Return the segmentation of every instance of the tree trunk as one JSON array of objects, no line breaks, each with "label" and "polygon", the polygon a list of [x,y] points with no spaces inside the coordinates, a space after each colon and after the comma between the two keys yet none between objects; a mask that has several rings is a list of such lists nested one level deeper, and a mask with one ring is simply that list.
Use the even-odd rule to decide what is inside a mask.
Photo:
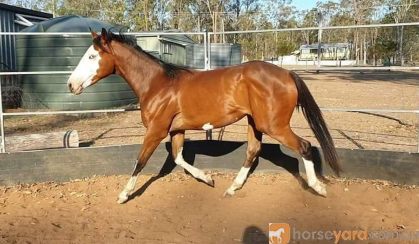
[{"label": "tree trunk", "polygon": [[145,27],[145,31],[146,31],[150,30],[148,28],[148,1],[145,1],[143,7],[144,5],[144,15]]},{"label": "tree trunk", "polygon": [[400,31],[400,41],[399,46],[400,44],[399,48],[400,56],[400,63],[402,67],[404,64],[403,46],[403,32],[404,28],[403,27],[405,26],[401,26]]},{"label": "tree trunk", "polygon": [[367,55],[366,40],[366,34],[364,31],[363,42],[363,64],[366,65],[367,63]]}]

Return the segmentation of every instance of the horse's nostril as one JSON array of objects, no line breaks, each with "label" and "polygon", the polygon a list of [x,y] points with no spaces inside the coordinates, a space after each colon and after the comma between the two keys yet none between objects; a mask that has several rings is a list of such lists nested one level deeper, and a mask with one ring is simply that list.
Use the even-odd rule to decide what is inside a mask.
[{"label": "horse's nostril", "polygon": [[73,91],[72,86],[72,84],[70,82],[68,85],[70,91]]}]

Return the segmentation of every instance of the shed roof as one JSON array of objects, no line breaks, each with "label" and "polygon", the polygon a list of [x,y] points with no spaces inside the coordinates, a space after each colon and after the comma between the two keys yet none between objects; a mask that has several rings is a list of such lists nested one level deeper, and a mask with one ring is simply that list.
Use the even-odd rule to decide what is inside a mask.
[{"label": "shed roof", "polygon": [[2,3],[0,3],[0,9],[6,10],[20,14],[22,14],[34,16],[46,18],[52,18],[53,16],[52,14],[38,11],[33,10],[19,7]]},{"label": "shed roof", "polygon": [[[342,47],[346,47],[346,48],[350,46],[350,43],[321,43],[321,48],[327,48],[336,47],[340,48]],[[318,48],[318,44],[311,44],[309,45],[302,45],[301,44],[300,49],[316,49]]]},{"label": "shed roof", "polygon": [[[157,34],[160,32],[156,32],[156,38],[157,37],[159,37],[159,39],[164,41],[176,43],[177,44],[186,46],[187,45],[194,44],[197,43],[193,40],[187,35],[180,35],[182,34],[176,35],[171,35]],[[164,32],[171,33],[181,33],[180,31],[176,30],[170,30]],[[154,33],[152,32],[146,32],[149,33]]]},{"label": "shed roof", "polygon": [[74,15],[70,15],[68,16],[64,16],[43,21],[22,30],[22,32],[86,32],[90,31],[89,27],[94,31],[99,31],[103,28],[109,29],[113,28],[118,31],[123,28],[122,26],[114,25],[96,19],[90,18]]}]

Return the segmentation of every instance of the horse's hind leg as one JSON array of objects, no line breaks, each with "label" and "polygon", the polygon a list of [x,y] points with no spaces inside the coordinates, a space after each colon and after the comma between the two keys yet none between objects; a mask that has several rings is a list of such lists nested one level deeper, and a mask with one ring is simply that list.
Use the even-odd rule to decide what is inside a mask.
[{"label": "horse's hind leg", "polygon": [[235,191],[241,189],[246,180],[251,167],[259,153],[260,153],[261,147],[262,133],[257,130],[254,123],[253,119],[248,115],[249,126],[248,124],[248,142],[245,162],[234,180],[232,184],[226,191],[223,196],[234,195]]},{"label": "horse's hind leg", "polygon": [[183,168],[191,174],[196,178],[201,180],[207,184],[211,186],[214,186],[214,182],[211,176],[212,175],[206,174],[201,170],[187,163],[184,159],[182,155],[184,140],[184,131],[177,131],[171,133],[172,149],[172,153],[175,163]]},{"label": "horse's hind leg", "polygon": [[307,182],[310,187],[319,194],[323,196],[327,196],[326,188],[325,184],[318,180],[314,168],[313,159],[310,142],[301,138],[294,134],[289,125],[284,128],[280,130],[276,130],[268,134],[272,137],[277,140],[285,146],[292,150],[296,153],[302,156],[302,158],[304,165],[307,177]]}]

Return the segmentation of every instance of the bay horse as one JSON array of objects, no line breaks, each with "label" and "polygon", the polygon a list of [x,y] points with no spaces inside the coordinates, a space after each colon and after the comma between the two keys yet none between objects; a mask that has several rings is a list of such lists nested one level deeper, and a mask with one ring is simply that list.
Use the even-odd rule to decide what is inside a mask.
[{"label": "bay horse", "polygon": [[304,82],[296,73],[262,61],[253,61],[230,67],[206,71],[196,71],[169,64],[142,50],[133,38],[102,29],[100,34],[91,32],[93,43],[88,49],[69,78],[67,86],[73,94],[80,94],[86,88],[111,74],[117,74],[123,77],[138,97],[143,125],[147,128],[142,149],[138,155],[132,175],[127,184],[118,197],[118,203],[125,203],[134,190],[138,174],[143,168],[158,145],[170,133],[172,148],[172,155],[176,164],[182,167],[193,176],[209,185],[214,186],[212,176],[184,161],[182,154],[185,130],[208,130],[229,125],[247,116],[248,121],[248,140],[246,158],[243,165],[230,187],[226,190],[225,195],[232,195],[244,185],[250,169],[261,149],[262,134],[267,134],[302,157],[306,172],[308,185],[318,194],[326,196],[326,185],[318,180],[315,173],[310,142],[297,136],[291,129],[290,120],[295,108],[301,109],[321,146],[325,160],[338,176],[340,170],[334,144],[318,106]]}]

